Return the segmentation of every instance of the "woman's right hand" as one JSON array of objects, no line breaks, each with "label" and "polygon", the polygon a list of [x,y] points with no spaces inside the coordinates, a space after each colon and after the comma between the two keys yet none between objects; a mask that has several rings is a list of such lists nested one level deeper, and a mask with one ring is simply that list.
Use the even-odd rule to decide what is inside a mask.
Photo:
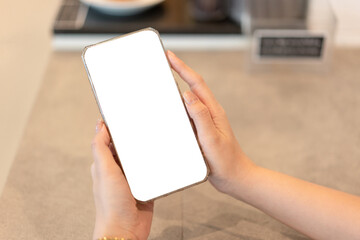
[{"label": "woman's right hand", "polygon": [[215,188],[222,192],[230,194],[236,179],[243,179],[255,166],[242,151],[234,135],[224,110],[220,104],[219,104],[201,76],[195,72],[189,67],[172,52],[168,51],[167,53],[171,66],[190,87],[190,91],[186,91],[183,95],[185,100],[186,106],[190,116],[193,120],[196,128],[199,141],[210,168],[209,180]]},{"label": "woman's right hand", "polygon": [[185,92],[184,97],[189,114],[195,124],[201,147],[210,167],[209,179],[215,188],[253,206],[313,239],[360,239],[360,197],[311,183],[270,170],[256,166],[242,151],[233,133],[224,111],[202,78],[172,53],[168,51],[168,56],[172,67],[190,87],[191,91]]}]

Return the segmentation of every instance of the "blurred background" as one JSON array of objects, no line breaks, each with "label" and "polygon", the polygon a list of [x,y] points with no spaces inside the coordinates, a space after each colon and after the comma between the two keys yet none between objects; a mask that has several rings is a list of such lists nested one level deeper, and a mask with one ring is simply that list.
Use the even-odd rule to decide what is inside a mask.
[{"label": "blurred background", "polygon": [[[66,57],[68,53],[75,54],[80,62],[80,51],[84,46],[145,27],[154,27],[159,31],[163,39],[165,48],[184,53],[190,52],[190,57],[199,54],[215,56],[221,53],[242,52],[246,60],[242,62],[249,67],[240,71],[261,71],[279,60],[277,67],[283,68],[283,63],[295,58],[295,66],[318,64],[322,68],[331,69],[333,49],[358,49],[360,45],[360,0],[331,0],[327,1],[313,0],[292,0],[216,1],[176,0],[154,1],[69,0],[27,1],[23,0],[11,1],[0,0],[0,130],[1,134],[0,143],[1,148],[0,173],[0,193],[6,184],[6,180],[13,161],[22,147],[26,147],[32,139],[22,142],[23,134],[46,73],[49,78],[49,63],[54,56]],[[293,43],[300,44],[298,39],[320,44],[317,49],[306,50],[307,42],[300,51],[288,48]],[[40,126],[44,132],[55,119],[50,115],[46,124]],[[58,136],[48,136],[49,141]],[[71,115],[62,117],[71,119]],[[205,66],[200,71],[206,72]],[[53,62],[50,68],[56,66]],[[220,65],[218,71],[223,71]],[[67,128],[60,130],[67,132]],[[287,42],[291,38],[292,43]]]}]

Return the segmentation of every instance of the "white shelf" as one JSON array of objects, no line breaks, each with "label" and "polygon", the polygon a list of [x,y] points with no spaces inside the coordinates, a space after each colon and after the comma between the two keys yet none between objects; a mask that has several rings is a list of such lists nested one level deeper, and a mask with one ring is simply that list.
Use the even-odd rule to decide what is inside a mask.
[{"label": "white shelf", "polygon": [[[246,46],[246,40],[244,36],[235,34],[231,35],[185,35],[170,35],[162,34],[161,37],[165,48],[175,50],[229,50],[244,49]],[[85,46],[93,44],[116,36],[118,35],[104,34],[55,34],[53,38],[53,48],[58,51],[77,51],[82,50]]]}]

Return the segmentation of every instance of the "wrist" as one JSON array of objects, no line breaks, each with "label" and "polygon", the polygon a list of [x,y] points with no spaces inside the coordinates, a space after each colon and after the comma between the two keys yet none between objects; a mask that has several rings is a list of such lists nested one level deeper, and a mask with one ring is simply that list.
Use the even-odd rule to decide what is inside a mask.
[{"label": "wrist", "polygon": [[240,160],[238,160],[242,163],[237,165],[239,166],[236,169],[236,173],[233,177],[229,179],[228,187],[225,191],[225,193],[233,197],[243,201],[246,201],[246,195],[249,190],[253,187],[253,180],[256,176],[257,172],[259,171],[259,167],[255,164],[249,159],[245,156],[242,156]]}]

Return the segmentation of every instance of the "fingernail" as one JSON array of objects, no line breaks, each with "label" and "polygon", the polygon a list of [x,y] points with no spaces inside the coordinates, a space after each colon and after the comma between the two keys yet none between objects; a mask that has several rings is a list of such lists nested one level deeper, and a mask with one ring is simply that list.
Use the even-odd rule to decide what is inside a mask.
[{"label": "fingernail", "polygon": [[103,125],[103,121],[100,119],[97,120],[96,129],[96,133],[97,133],[102,129]]},{"label": "fingernail", "polygon": [[183,94],[186,104],[190,105],[196,102],[197,100],[198,102],[198,97],[193,93],[191,91],[187,91]]},{"label": "fingernail", "polygon": [[176,56],[172,51],[168,50],[168,55],[172,58]]}]

